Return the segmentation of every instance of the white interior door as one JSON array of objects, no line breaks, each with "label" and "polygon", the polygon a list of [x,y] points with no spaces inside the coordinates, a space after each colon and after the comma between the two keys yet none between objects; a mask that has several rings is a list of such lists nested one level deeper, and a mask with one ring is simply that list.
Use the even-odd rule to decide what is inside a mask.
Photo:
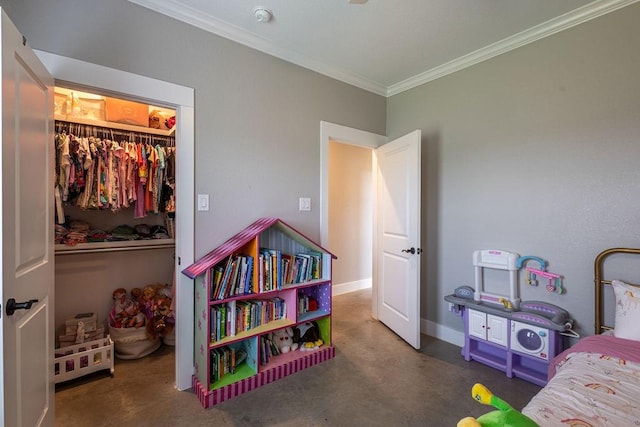
[{"label": "white interior door", "polygon": [[[3,10],[1,16],[2,65],[2,119],[1,123],[2,205],[2,335],[0,356],[2,360],[3,397],[0,401],[4,426],[53,426],[54,420],[53,350],[54,346],[53,301],[54,268],[53,259],[53,197],[52,190],[54,154],[53,139],[53,80]],[[11,314],[12,298],[16,311]]]},{"label": "white interior door", "polygon": [[377,174],[376,251],[376,274],[378,297],[378,319],[416,349],[420,348],[420,236],[421,152],[421,131],[417,130],[411,133],[386,144],[376,150],[378,170]]}]

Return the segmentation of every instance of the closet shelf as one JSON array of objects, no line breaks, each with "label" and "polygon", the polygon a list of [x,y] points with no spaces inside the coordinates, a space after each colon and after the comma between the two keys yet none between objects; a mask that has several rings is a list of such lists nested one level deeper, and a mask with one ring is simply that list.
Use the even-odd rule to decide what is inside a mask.
[{"label": "closet shelf", "polygon": [[128,251],[147,250],[171,248],[175,247],[175,239],[153,239],[149,240],[122,241],[112,242],[103,242],[81,243],[72,246],[63,244],[55,244],[55,255],[64,255],[86,253],[113,252],[120,251]]},{"label": "closet shelf", "polygon": [[174,136],[176,126],[169,130],[157,129],[152,128],[106,121],[91,119],[85,119],[76,116],[59,114],[55,114],[55,120],[58,121],[68,122],[90,126],[109,128],[126,131],[139,132],[156,135],[165,136]]}]

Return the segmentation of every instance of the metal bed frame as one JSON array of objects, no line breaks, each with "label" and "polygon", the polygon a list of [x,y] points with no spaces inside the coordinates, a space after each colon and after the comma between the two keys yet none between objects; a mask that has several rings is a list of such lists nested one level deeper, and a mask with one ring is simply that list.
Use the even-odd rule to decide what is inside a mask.
[{"label": "metal bed frame", "polygon": [[[609,256],[617,254],[633,254],[640,255],[640,248],[611,248],[603,251],[595,257],[594,268],[595,300],[595,333],[600,334],[608,330],[612,330],[613,327],[604,324],[604,306],[603,302],[604,298],[604,290],[607,285],[611,285],[612,280],[606,280],[604,277],[604,265],[605,261]],[[632,284],[631,285],[640,287],[640,285]]]}]

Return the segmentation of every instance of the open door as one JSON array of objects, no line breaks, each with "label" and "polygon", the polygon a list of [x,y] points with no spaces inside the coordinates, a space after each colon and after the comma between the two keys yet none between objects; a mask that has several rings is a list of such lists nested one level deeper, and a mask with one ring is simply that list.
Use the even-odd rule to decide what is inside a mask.
[{"label": "open door", "polygon": [[377,188],[375,264],[377,283],[377,291],[378,319],[416,349],[420,349],[420,231],[421,159],[421,131],[417,130],[386,144],[376,150],[377,166]]},{"label": "open door", "polygon": [[2,206],[0,210],[2,226],[2,291],[0,356],[2,360],[0,377],[4,385],[1,390],[0,409],[1,421],[7,426],[54,426],[54,381],[53,377],[54,321],[53,292],[54,279],[53,184],[54,171],[53,122],[53,79],[4,12],[0,10],[1,18],[2,76],[1,86],[2,104],[1,139],[2,191]]}]

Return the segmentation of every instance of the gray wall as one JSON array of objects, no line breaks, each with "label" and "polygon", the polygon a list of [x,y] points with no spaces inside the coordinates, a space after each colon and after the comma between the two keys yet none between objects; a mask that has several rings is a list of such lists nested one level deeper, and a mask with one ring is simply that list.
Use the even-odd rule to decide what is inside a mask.
[{"label": "gray wall", "polygon": [[544,300],[567,308],[577,320],[581,332],[593,334],[593,259],[602,249],[617,246],[640,247],[640,25],[640,4],[636,4],[490,60],[392,97],[388,101],[387,132],[391,139],[419,127],[423,133],[423,247],[427,248],[422,267],[422,318],[461,331],[463,323],[448,311],[442,298],[461,284],[473,284],[472,252],[477,249],[500,249],[541,257],[549,261],[549,271],[562,274],[567,291],[565,295],[550,294],[541,286],[535,288],[520,284],[524,299]]},{"label": "gray wall", "polygon": [[[123,0],[65,0],[49,1],[27,0],[0,0],[0,5],[28,40],[30,45],[37,49],[194,88],[195,92],[196,149],[195,182],[196,193],[209,193],[212,209],[208,212],[198,212],[196,218],[196,258],[204,254],[258,217],[272,215],[280,218],[319,242],[320,121],[323,120],[381,134],[385,133],[386,99],[253,50]],[[299,196],[312,197],[312,212],[298,212]]]},{"label": "gray wall", "polygon": [[204,253],[261,215],[278,216],[316,240],[319,236],[319,211],[298,212],[298,196],[311,197],[313,207],[319,200],[319,121],[324,120],[395,137],[419,127],[423,132],[423,249],[422,317],[460,331],[460,320],[447,313],[442,298],[460,284],[472,284],[471,252],[476,249],[499,248],[542,257],[550,261],[550,270],[564,275],[567,295],[548,294],[543,288],[525,289],[524,299],[542,299],[564,306],[577,318],[582,331],[591,332],[593,320],[592,259],[601,249],[612,246],[638,246],[640,160],[640,54],[640,5],[637,4],[385,100],[380,97],[260,53],[122,0],[65,0],[44,2],[35,0],[0,0],[0,4],[34,48],[195,88],[196,100],[196,193],[210,193],[212,210],[196,216],[196,257]]}]

